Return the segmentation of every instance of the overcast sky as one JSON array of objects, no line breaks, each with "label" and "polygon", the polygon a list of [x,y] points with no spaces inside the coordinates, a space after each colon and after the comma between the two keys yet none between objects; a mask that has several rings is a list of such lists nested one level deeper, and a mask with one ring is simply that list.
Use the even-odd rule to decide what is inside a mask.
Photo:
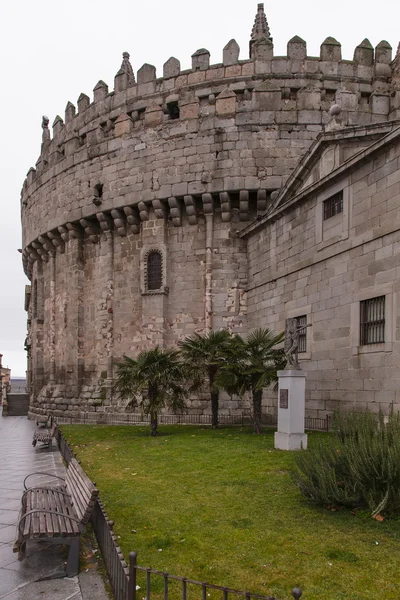
[{"label": "overcast sky", "polygon": [[[0,246],[0,351],[3,355],[3,365],[11,367],[13,376],[25,375],[26,362],[23,347],[26,332],[26,315],[24,311],[24,286],[29,283],[23,274],[21,256],[17,251],[21,246],[20,209],[20,190],[27,172],[37,162],[41,140],[41,115],[49,115],[51,125],[57,113],[64,119],[65,106],[69,100],[75,104],[81,91],[92,97],[92,89],[101,78],[113,89],[113,79],[120,66],[123,51],[129,51],[135,73],[145,62],[156,65],[158,77],[162,75],[162,65],[171,56],[178,58],[183,69],[190,68],[192,53],[202,46],[211,51],[211,63],[222,62],[222,48],[233,37],[241,47],[240,59],[248,58],[248,43],[257,7],[257,1],[222,0],[126,1],[107,2],[103,0],[70,0],[66,2],[43,0],[3,0],[0,10],[0,58],[2,85],[0,118],[3,141],[1,145]],[[329,35],[341,42],[343,58],[352,59],[355,47],[367,36],[374,47],[385,38],[396,51],[400,36],[400,0],[338,0],[334,2],[286,0],[279,2],[265,2],[265,8],[277,55],[285,55],[287,41],[296,34],[306,40],[309,55],[318,56],[320,44]]]}]

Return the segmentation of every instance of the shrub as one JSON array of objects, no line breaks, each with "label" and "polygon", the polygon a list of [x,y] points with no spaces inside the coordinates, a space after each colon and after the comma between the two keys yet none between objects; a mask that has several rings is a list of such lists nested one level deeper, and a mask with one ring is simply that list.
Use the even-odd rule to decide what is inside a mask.
[{"label": "shrub", "polygon": [[297,468],[293,476],[301,492],[315,503],[325,505],[337,505],[352,508],[360,508],[369,510],[373,516],[383,513],[394,515],[400,515],[400,413],[392,413],[387,417],[370,413],[338,413],[334,416],[334,434],[326,438],[306,452],[300,453],[296,458]]}]

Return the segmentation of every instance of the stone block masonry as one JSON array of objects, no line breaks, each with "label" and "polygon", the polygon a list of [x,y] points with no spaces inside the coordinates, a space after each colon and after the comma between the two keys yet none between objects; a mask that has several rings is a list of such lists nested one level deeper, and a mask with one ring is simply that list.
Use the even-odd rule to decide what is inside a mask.
[{"label": "stone block masonry", "polygon": [[[319,160],[313,167],[314,186],[303,186],[297,178],[298,193],[293,192],[291,210],[277,211],[261,225],[254,224],[241,234],[248,240],[248,328],[265,327],[282,330],[287,317],[303,317],[309,326],[300,359],[303,367],[307,372],[306,409],[308,416],[322,417],[338,408],[380,411],[400,410],[400,381],[398,368],[400,353],[399,308],[400,302],[400,121],[395,129],[382,127],[382,140],[373,144],[362,154],[355,154],[353,161],[339,162],[336,169],[327,174],[321,137]],[[338,214],[323,221],[323,203],[343,192],[343,206]],[[364,132],[353,130],[354,150],[366,144],[366,137],[379,134],[376,127]],[[362,314],[363,302],[377,303],[376,298],[380,299],[381,311]],[[344,149],[348,140],[343,132],[342,139],[332,140],[338,155],[346,156]],[[276,397],[271,394],[265,394],[266,411],[276,412]],[[363,340],[362,327],[369,319],[372,336]],[[334,231],[325,225],[335,221]],[[310,167],[309,163],[304,170],[306,178]],[[319,173],[325,175],[318,183]],[[298,170],[295,177],[303,177]]]},{"label": "stone block masonry", "polygon": [[[272,39],[262,4],[259,5],[251,37],[249,59],[241,60],[235,39],[224,46],[223,64],[210,65],[210,53],[204,47],[192,54],[192,69],[182,72],[179,60],[172,56],[164,65],[163,78],[157,78],[155,66],[144,64],[135,75],[127,51],[115,77],[113,92],[102,79],[94,86],[93,101],[82,92],[75,106],[68,101],[64,118],[55,117],[50,135],[49,118],[43,116],[41,152],[35,167],[30,169],[22,188],[23,265],[33,285],[27,306],[29,317],[28,348],[29,382],[32,411],[74,414],[78,410],[104,411],[118,403],[113,393],[114,364],[124,354],[133,355],[156,344],[172,346],[188,334],[226,327],[246,334],[248,265],[247,243],[237,232],[269,211],[274,192],[280,189],[319,134],[340,122],[329,113],[332,103],[341,105],[340,126],[364,126],[400,117],[398,97],[398,55],[392,63],[391,47],[384,41],[374,50],[365,40],[356,49],[353,61],[342,60],[340,44],[331,37],[322,43],[320,57],[308,57],[306,42],[297,36],[288,42],[287,57],[274,56]],[[159,282],[149,267],[153,258],[161,269]]]}]

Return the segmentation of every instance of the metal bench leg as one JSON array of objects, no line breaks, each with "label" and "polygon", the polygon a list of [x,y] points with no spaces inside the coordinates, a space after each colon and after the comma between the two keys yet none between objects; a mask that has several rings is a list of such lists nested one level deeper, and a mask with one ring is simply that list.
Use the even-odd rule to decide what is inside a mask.
[{"label": "metal bench leg", "polygon": [[67,577],[72,577],[77,575],[79,571],[79,546],[80,538],[78,537],[70,540],[66,541],[70,546],[67,563],[66,570]]},{"label": "metal bench leg", "polygon": [[26,558],[26,542],[24,542],[19,546],[18,551],[18,560],[21,561]]}]

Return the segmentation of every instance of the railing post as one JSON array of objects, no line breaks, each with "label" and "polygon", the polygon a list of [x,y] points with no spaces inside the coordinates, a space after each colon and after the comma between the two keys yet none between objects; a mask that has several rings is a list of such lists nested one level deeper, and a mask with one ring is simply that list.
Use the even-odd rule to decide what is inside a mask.
[{"label": "railing post", "polygon": [[164,573],[163,578],[164,576],[164,600],[168,600],[168,573]]},{"label": "railing post", "polygon": [[186,600],[187,596],[187,586],[186,577],[183,577],[182,580],[182,600]]},{"label": "railing post", "polygon": [[136,600],[136,574],[137,556],[137,552],[130,552],[129,557],[129,573],[128,596],[128,600]]},{"label": "railing post", "polygon": [[207,600],[207,584],[208,583],[204,582],[202,584],[202,600]]},{"label": "railing post", "polygon": [[292,595],[295,600],[299,600],[302,595],[302,591],[301,588],[295,587],[297,588],[293,588],[291,594],[292,592]]},{"label": "railing post", "polygon": [[150,567],[146,569],[146,600],[150,600],[151,592],[151,567]]}]

